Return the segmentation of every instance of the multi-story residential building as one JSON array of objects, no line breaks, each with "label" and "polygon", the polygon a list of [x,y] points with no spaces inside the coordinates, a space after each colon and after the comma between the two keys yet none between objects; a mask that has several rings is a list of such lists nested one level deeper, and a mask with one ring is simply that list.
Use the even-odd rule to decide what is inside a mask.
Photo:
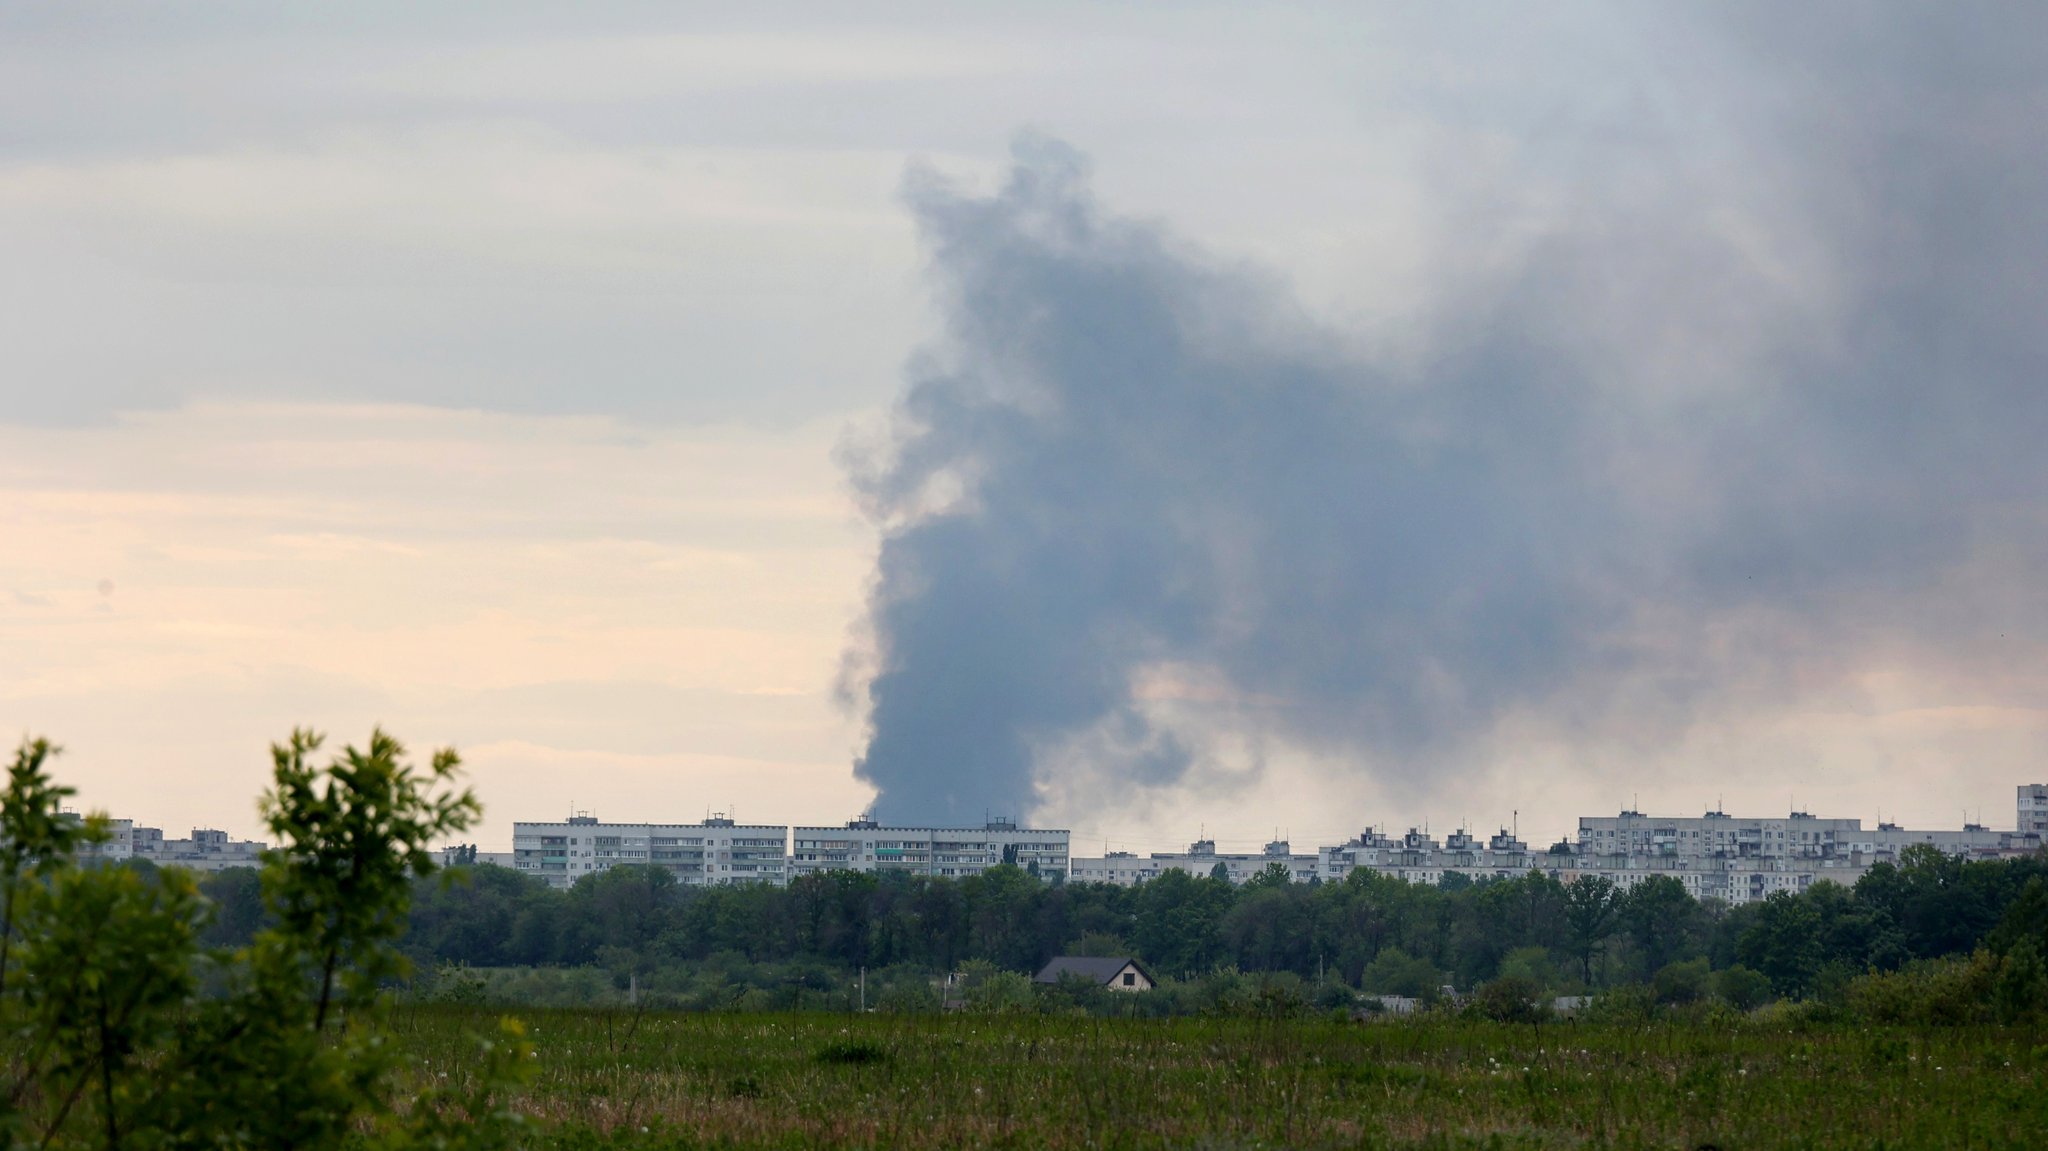
[{"label": "multi-story residential building", "polygon": [[1020,828],[1011,820],[991,820],[980,828],[891,827],[866,818],[848,821],[843,827],[794,827],[789,862],[790,877],[839,870],[875,873],[894,872],[949,878],[973,876],[999,864],[1012,863],[1044,878],[1065,880],[1069,872],[1069,831]]},{"label": "multi-story residential building", "polygon": [[1414,827],[1398,839],[1370,828],[1348,843],[1319,849],[1317,875],[1326,882],[1340,882],[1354,870],[1363,868],[1418,882],[1439,883],[1446,873],[1461,873],[1473,877],[1513,877],[1534,868],[1543,857],[1531,852],[1526,843],[1504,828],[1482,843],[1461,828],[1449,835],[1441,845]]},{"label": "multi-story residential building", "polygon": [[1581,817],[1576,846],[1581,857],[1678,860],[1737,859],[1818,861],[1847,857],[1859,842],[1860,819],[1817,819],[1808,813],[1794,812],[1782,819],[1734,818],[1715,810],[1696,818],[1648,817],[1639,812],[1625,810],[1615,817]]},{"label": "multi-story residential building", "polygon": [[1715,898],[1738,904],[1759,900],[1777,891],[1800,891],[1824,879],[1850,885],[1879,862],[1896,862],[1903,850],[1917,845],[1932,846],[1952,856],[1993,859],[2039,849],[2042,838],[2026,830],[2024,816],[2015,832],[2000,832],[1972,823],[1959,830],[1914,830],[1883,822],[1866,830],[1859,819],[1826,819],[1796,811],[1783,818],[1735,818],[1716,810],[1699,817],[1650,817],[1626,809],[1617,817],[1582,817],[1572,866],[1562,870],[1567,878],[1582,874],[1600,875],[1628,888],[1656,874],[1670,875],[1697,898]]},{"label": "multi-story residential building", "polygon": [[480,850],[474,845],[451,845],[439,849],[435,854],[437,862],[442,867],[473,866],[497,866],[510,869],[515,867],[515,857],[513,852],[493,852]]},{"label": "multi-story residential building", "polygon": [[594,816],[579,814],[559,823],[515,822],[512,868],[540,877],[554,887],[570,887],[580,878],[622,865],[651,865],[667,868],[681,884],[700,886],[755,882],[780,884],[786,881],[788,825],[740,825],[725,816],[713,816],[697,824],[603,823]]},{"label": "multi-story residential building", "polygon": [[267,844],[260,841],[234,840],[224,831],[213,829],[194,829],[187,839],[166,839],[161,828],[137,826],[130,819],[111,819],[109,823],[111,838],[93,853],[111,860],[145,859],[159,866],[177,866],[200,871],[215,871],[238,867],[260,867]]},{"label": "multi-story residential building", "polygon": [[2018,786],[2016,830],[2019,835],[2032,837],[2036,844],[2048,843],[2048,783]]},{"label": "multi-story residential building", "polygon": [[[1998,859],[2040,850],[2048,837],[2048,784],[2019,788],[2016,830],[2007,833],[1968,823],[1958,830],[1914,830],[1883,822],[1867,830],[1858,819],[1823,818],[1797,811],[1782,818],[1737,818],[1716,810],[1697,817],[1654,817],[1626,809],[1617,816],[1581,818],[1576,839],[1536,852],[1505,828],[1482,843],[1461,829],[1439,842],[1416,828],[1397,838],[1370,828],[1346,844],[1320,848],[1312,868],[1289,864],[1297,878],[1339,883],[1355,871],[1367,870],[1414,882],[1435,884],[1455,875],[1471,879],[1508,878],[1539,871],[1564,883],[1592,874],[1629,889],[1659,874],[1674,879],[1696,898],[1747,904],[1779,891],[1799,892],[1824,879],[1850,885],[1879,862],[1895,862],[1907,848],[1924,844],[1958,857]],[[1171,869],[1207,875],[1221,862],[1233,880],[1241,883],[1275,855],[1287,855],[1286,843],[1269,844],[1267,856],[1223,856],[1205,839],[1186,852],[1140,856],[1124,851],[1073,861],[1073,879],[1129,885],[1152,879]]]},{"label": "multi-story residential building", "polygon": [[1168,871],[1179,871],[1199,877],[1212,876],[1220,866],[1232,883],[1241,884],[1276,864],[1285,868],[1292,882],[1310,882],[1318,877],[1319,856],[1294,853],[1287,840],[1274,840],[1258,853],[1218,853],[1215,840],[1204,838],[1193,842],[1185,853],[1153,853],[1143,858],[1128,852],[1109,852],[1103,857],[1073,859],[1072,878],[1078,882],[1103,882],[1129,886],[1158,877]]}]

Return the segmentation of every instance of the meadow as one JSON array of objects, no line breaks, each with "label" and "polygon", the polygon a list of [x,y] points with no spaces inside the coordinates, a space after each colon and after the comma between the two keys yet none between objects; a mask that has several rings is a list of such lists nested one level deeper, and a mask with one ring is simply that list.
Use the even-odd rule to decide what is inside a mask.
[{"label": "meadow", "polygon": [[[2031,1029],[1870,1027],[1767,1014],[1739,1021],[1662,1020],[1633,1026],[1560,1021],[1516,1026],[1449,1017],[1358,1023],[1326,1019],[1104,1019],[1033,1015],[733,1014],[561,1009],[523,1012],[539,1073],[521,1103],[530,1147],[928,1148],[1789,1147],[1986,1148],[2036,1146],[2048,1125],[2048,1038]],[[419,1058],[420,1086],[457,1084],[472,1072],[468,1035],[494,1026],[490,1009],[423,1004],[396,1012],[392,1037]]]}]

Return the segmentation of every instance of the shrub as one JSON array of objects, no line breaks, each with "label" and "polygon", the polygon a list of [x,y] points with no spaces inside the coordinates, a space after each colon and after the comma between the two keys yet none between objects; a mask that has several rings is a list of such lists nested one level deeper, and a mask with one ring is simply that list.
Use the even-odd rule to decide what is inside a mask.
[{"label": "shrub", "polygon": [[1724,1003],[1738,1011],[1746,1012],[1754,1010],[1771,999],[1771,985],[1769,979],[1760,973],[1739,964],[1715,973],[1712,979],[1713,994]]},{"label": "shrub", "polygon": [[1443,981],[1442,974],[1428,961],[1411,956],[1398,948],[1389,948],[1379,953],[1361,974],[1360,983],[1363,990],[1377,994],[1389,994],[1433,1001]]},{"label": "shrub", "polygon": [[1698,1001],[1707,994],[1711,974],[1707,959],[1701,958],[1669,964],[1655,973],[1652,984],[1656,1000],[1661,1005],[1683,1005]]},{"label": "shrub", "polygon": [[1875,972],[1847,981],[1843,1003],[1852,1015],[1871,1023],[1960,1024],[1988,1021],[1992,1013],[1994,989],[1999,972],[1999,960],[1988,951],[1980,951],[1971,956],[1917,961],[1895,972]]},{"label": "shrub", "polygon": [[0,1145],[81,1146],[493,1147],[505,1144],[517,1122],[504,1102],[531,1072],[517,1025],[507,1020],[496,1037],[481,1041],[472,1088],[420,1094],[402,1114],[396,1106],[400,1060],[386,1033],[383,983],[405,975],[409,966],[393,944],[403,929],[413,880],[434,870],[429,843],[470,826],[480,809],[470,792],[452,789],[457,757],[437,752],[427,773],[412,768],[398,742],[378,730],[364,749],[347,747],[324,768],[307,763],[321,737],[301,730],[273,749],[274,785],[261,807],[279,847],[265,857],[260,890],[268,923],[239,951],[202,953],[199,942],[209,911],[183,869],[140,869],[94,861],[85,852],[107,837],[104,817],[75,820],[60,809],[70,790],[54,784],[43,768],[53,749],[43,740],[22,745],[0,800],[0,1031],[11,1038],[0,1071]]},{"label": "shrub", "polygon": [[1526,977],[1509,975],[1482,984],[1473,995],[1467,1009],[1493,1021],[1507,1023],[1538,1023],[1549,1015],[1548,1004],[1541,999],[1542,989]]}]

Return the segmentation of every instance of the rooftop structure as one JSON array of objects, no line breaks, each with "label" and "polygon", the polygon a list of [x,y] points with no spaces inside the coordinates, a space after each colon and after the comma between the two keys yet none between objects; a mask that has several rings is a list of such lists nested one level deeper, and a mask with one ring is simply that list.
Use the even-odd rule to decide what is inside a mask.
[{"label": "rooftop structure", "polygon": [[178,866],[197,871],[216,871],[239,867],[259,868],[268,845],[263,841],[234,840],[222,830],[195,828],[186,839],[166,839],[160,828],[135,825],[129,818],[109,820],[111,839],[96,850],[95,855],[113,860],[145,859],[159,866]]},{"label": "rooftop structure", "polygon": [[794,827],[789,862],[791,877],[838,870],[872,873],[892,872],[962,879],[1007,862],[1046,878],[1064,879],[1068,873],[1068,830],[1019,828],[1013,820],[991,819],[979,828],[889,827],[866,817],[848,821],[843,827]]},{"label": "rooftop structure", "polygon": [[1219,867],[1232,883],[1240,885],[1276,864],[1285,869],[1291,882],[1308,882],[1318,878],[1318,855],[1294,853],[1288,840],[1278,839],[1268,843],[1259,853],[1218,853],[1215,840],[1205,838],[1194,841],[1184,853],[1155,853],[1142,857],[1126,852],[1110,852],[1099,858],[1076,858],[1071,866],[1074,881],[1104,882],[1127,886],[1155,878],[1171,870],[1199,877],[1213,876]]},{"label": "rooftop structure", "polygon": [[[1627,889],[1660,874],[1678,881],[1694,896],[1747,904],[1779,891],[1797,892],[1825,879],[1851,885],[1877,863],[1894,862],[1910,847],[1923,844],[1962,858],[2007,858],[2040,850],[2048,836],[2048,784],[2018,788],[2015,831],[2002,831],[1967,822],[1959,829],[1913,830],[1886,823],[1867,829],[1855,818],[1824,818],[1796,810],[1783,817],[1741,818],[1716,810],[1694,817],[1651,816],[1636,810],[1580,819],[1576,838],[1539,852],[1505,828],[1481,842],[1462,828],[1439,841],[1416,827],[1397,837],[1371,827],[1347,843],[1320,848],[1312,867],[1300,867],[1301,856],[1290,857],[1294,878],[1341,882],[1355,871],[1366,870],[1414,882],[1435,884],[1456,876],[1472,880],[1513,877],[1539,871],[1563,882],[1594,874]],[[1074,880],[1133,885],[1174,869],[1207,876],[1221,863],[1234,882],[1242,882],[1288,846],[1282,841],[1268,846],[1267,855],[1218,855],[1213,842],[1204,838],[1186,852],[1143,856],[1121,851],[1072,861]]]},{"label": "rooftop structure", "polygon": [[513,869],[538,876],[555,887],[569,887],[582,877],[623,865],[663,866],[683,885],[704,886],[754,882],[780,884],[786,881],[788,825],[742,825],[720,814],[694,824],[607,823],[582,813],[560,822],[517,822],[514,826]]}]

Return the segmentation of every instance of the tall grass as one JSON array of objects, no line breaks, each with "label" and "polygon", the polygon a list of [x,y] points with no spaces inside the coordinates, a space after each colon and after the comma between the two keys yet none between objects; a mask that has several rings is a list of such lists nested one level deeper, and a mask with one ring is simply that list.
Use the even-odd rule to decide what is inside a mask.
[{"label": "tall grass", "polygon": [[[1354,1025],[1321,1020],[1085,1019],[1037,1016],[729,1015],[545,1009],[525,1015],[542,1070],[526,1106],[536,1146],[873,1148],[1598,1147],[2034,1147],[2048,1126],[2048,1040],[2027,1032],[1986,1029],[1890,1029],[1749,1022],[1734,1027],[1691,1024],[1510,1026],[1444,1019]],[[483,1012],[422,1006],[400,1022],[426,1077],[467,1075],[463,1034],[487,1022]]]}]

